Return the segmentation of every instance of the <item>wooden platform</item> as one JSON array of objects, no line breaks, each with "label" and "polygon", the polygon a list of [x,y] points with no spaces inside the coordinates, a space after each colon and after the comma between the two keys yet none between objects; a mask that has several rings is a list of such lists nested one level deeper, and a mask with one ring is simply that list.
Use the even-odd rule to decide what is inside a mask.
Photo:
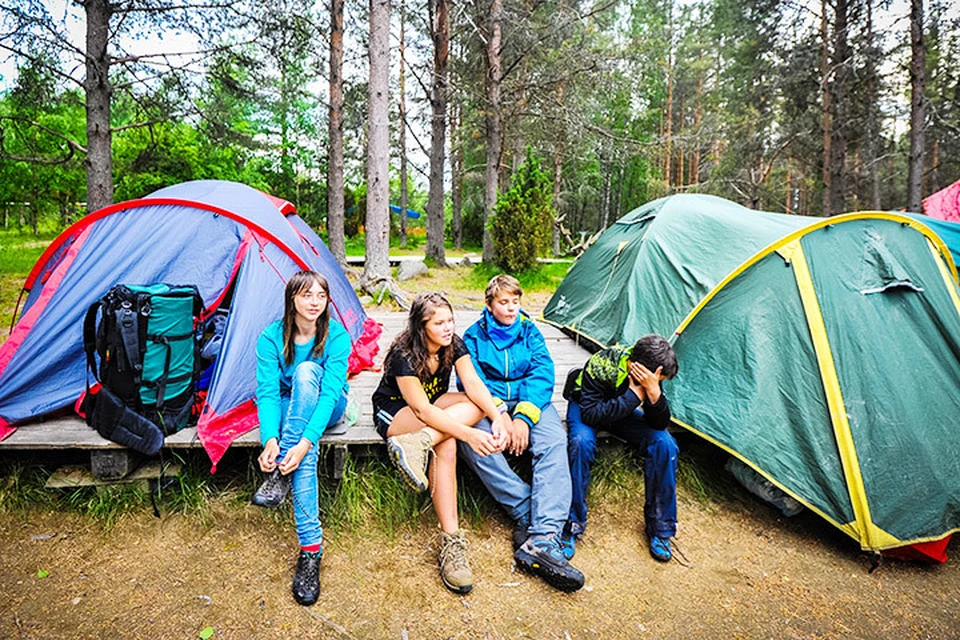
[{"label": "wooden platform", "polygon": [[[321,437],[320,444],[344,448],[354,445],[376,445],[384,442],[373,428],[371,397],[381,377],[379,366],[390,344],[406,324],[407,313],[374,313],[370,315],[383,326],[376,371],[363,371],[350,380],[350,395],[361,404],[361,417],[358,423],[341,435]],[[0,451],[13,450],[41,450],[74,449],[105,450],[123,448],[101,436],[77,417],[71,416],[24,425],[0,444]],[[540,321],[539,325],[555,362],[556,380],[554,403],[561,416],[565,415],[566,403],[561,394],[567,371],[584,363],[590,353],[557,329]],[[195,428],[188,428],[167,438],[165,444],[167,448],[201,447]],[[479,317],[479,310],[456,310],[455,317],[457,331],[459,335]],[[235,439],[233,446],[260,446],[259,431],[255,429]]]}]

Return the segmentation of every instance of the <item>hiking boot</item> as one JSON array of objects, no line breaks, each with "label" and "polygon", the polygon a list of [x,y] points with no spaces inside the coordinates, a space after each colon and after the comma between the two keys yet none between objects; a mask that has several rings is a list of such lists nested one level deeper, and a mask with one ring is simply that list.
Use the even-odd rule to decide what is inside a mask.
[{"label": "hiking boot", "polygon": [[401,472],[402,477],[406,483],[418,492],[423,492],[428,488],[429,482],[427,474],[427,468],[429,460],[429,454],[432,449],[432,441],[428,433],[422,430],[387,438],[387,445],[390,459]]},{"label": "hiking boot", "polygon": [[573,592],[579,590],[584,584],[585,579],[583,574],[571,565],[565,557],[561,549],[556,535],[549,536],[532,536],[515,552],[514,557],[518,567],[527,572],[539,576],[552,586],[564,592]]},{"label": "hiking boot", "polygon": [[565,528],[561,534],[560,545],[562,553],[567,560],[571,560],[575,554],[575,548],[576,538],[569,529]]},{"label": "hiking boot", "polygon": [[441,531],[442,544],[439,555],[440,572],[441,578],[445,586],[452,591],[462,594],[469,593],[473,586],[473,579],[472,572],[469,566],[467,556],[467,542],[461,529],[454,536]]},{"label": "hiking boot", "polygon": [[271,508],[279,506],[283,501],[290,489],[291,485],[291,480],[290,476],[285,476],[280,473],[279,469],[275,469],[267,477],[252,497],[252,504],[263,507]]},{"label": "hiking boot", "polygon": [[666,538],[653,535],[649,537],[649,548],[651,556],[656,560],[662,562],[669,562],[672,557],[672,552],[669,538]]},{"label": "hiking boot", "polygon": [[298,604],[305,606],[313,605],[317,600],[320,592],[319,571],[323,551],[311,552],[301,550],[296,567],[292,585],[292,591],[294,598]]},{"label": "hiking boot", "polygon": [[512,542],[514,552],[521,547],[528,538],[528,531],[530,524],[530,520],[528,516],[516,521],[512,533]]}]

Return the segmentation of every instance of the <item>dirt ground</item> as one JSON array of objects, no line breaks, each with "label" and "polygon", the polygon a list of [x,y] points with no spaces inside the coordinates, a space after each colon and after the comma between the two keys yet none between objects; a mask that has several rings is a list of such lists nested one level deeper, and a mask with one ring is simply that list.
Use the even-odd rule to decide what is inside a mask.
[{"label": "dirt ground", "polygon": [[341,533],[327,528],[320,601],[309,609],[295,604],[289,591],[296,548],[292,523],[265,516],[257,507],[213,503],[211,520],[205,527],[191,517],[168,515],[158,520],[148,512],[125,518],[106,533],[82,516],[52,513],[23,517],[0,515],[0,638],[199,638],[263,638],[552,638],[574,640],[580,638],[960,638],[960,544],[951,543],[949,563],[936,567],[891,561],[869,574],[870,561],[852,541],[810,513],[789,519],[736,490],[720,500],[698,501],[681,491],[679,546],[687,561],[660,565],[650,558],[642,541],[641,502],[597,509],[573,563],[587,574],[586,587],[574,595],[557,592],[535,578],[514,571],[507,522],[494,519],[468,531],[476,588],[464,598],[446,591],[437,576],[434,519],[428,512],[421,527],[391,539],[378,532]]}]

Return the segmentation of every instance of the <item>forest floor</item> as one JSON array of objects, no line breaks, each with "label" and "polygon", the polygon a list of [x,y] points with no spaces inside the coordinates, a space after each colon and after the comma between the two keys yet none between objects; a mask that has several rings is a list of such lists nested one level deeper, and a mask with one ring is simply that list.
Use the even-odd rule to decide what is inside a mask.
[{"label": "forest floor", "polygon": [[[297,551],[290,509],[267,513],[226,492],[211,497],[202,516],[164,513],[157,519],[148,508],[130,512],[106,528],[85,515],[62,510],[0,510],[0,638],[424,638],[536,638],[570,640],[585,638],[960,638],[960,544],[955,538],[948,550],[952,558],[940,567],[888,560],[871,573],[871,557],[860,552],[855,542],[810,512],[787,519],[722,476],[722,463],[707,445],[689,436],[681,439],[681,466],[692,461],[709,471],[700,477],[708,487],[680,483],[678,559],[663,565],[649,557],[643,536],[643,495],[639,472],[600,496],[593,493],[590,527],[572,562],[586,574],[586,587],[568,595],[514,569],[510,544],[510,524],[499,514],[465,518],[476,588],[466,597],[448,593],[437,576],[437,528],[432,509],[426,506],[418,519],[391,530],[375,521],[342,530],[326,526],[320,601],[314,607],[300,607],[291,599],[290,582]],[[431,275],[418,281],[415,288],[447,291],[456,303],[480,307],[483,293],[461,290],[456,272]],[[524,298],[529,311],[536,316],[549,296],[534,292]],[[615,448],[608,444],[598,464]]]},{"label": "forest floor", "polygon": [[514,570],[509,525],[501,516],[466,524],[475,586],[468,596],[448,593],[436,574],[437,531],[432,510],[391,537],[375,524],[348,531],[326,530],[320,602],[309,608],[296,605],[289,591],[297,550],[291,517],[276,518],[253,506],[213,498],[208,519],[170,514],[158,519],[146,510],[126,516],[107,530],[82,515],[48,512],[22,517],[0,514],[0,638],[410,638],[536,638],[570,640],[581,638],[960,638],[960,544],[950,544],[951,561],[938,567],[888,560],[870,574],[870,558],[858,551],[854,542],[809,512],[787,520],[735,487],[704,503],[681,489],[678,544],[686,560],[659,564],[648,555],[642,535],[642,494],[626,500],[597,499],[587,534],[579,546],[573,563],[586,574],[586,587],[574,594],[559,593],[539,580]]}]

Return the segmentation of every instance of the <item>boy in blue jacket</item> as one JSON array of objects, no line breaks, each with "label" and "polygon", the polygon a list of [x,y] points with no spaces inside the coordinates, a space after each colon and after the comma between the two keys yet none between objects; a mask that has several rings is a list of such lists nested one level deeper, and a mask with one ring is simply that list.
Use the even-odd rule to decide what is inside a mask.
[{"label": "boy in blue jacket", "polygon": [[[519,308],[522,290],[518,281],[509,275],[498,275],[489,282],[485,294],[486,306],[479,320],[466,330],[463,339],[479,375],[492,394],[512,416],[507,429],[507,452],[520,456],[529,446],[532,454],[532,487],[516,475],[502,453],[481,457],[462,442],[458,444],[461,458],[475,471],[492,495],[514,520],[514,556],[519,568],[541,577],[555,588],[569,592],[579,590],[584,584],[584,574],[572,567],[560,548],[560,537],[571,501],[571,481],[567,458],[567,436],[556,410],[551,403],[554,387],[554,365],[541,333],[532,320]],[[476,428],[491,431],[489,419],[484,419]]]},{"label": "boy in blue jacket", "polygon": [[563,547],[567,557],[573,557],[574,539],[584,533],[587,517],[586,498],[590,480],[590,472],[597,450],[597,430],[602,429],[639,448],[644,454],[645,500],[645,521],[650,553],[658,561],[667,562],[672,556],[670,538],[676,535],[677,517],[676,495],[677,443],[667,429],[671,418],[669,405],[660,385],[663,380],[673,378],[678,372],[677,358],[669,342],[658,334],[641,337],[632,347],[605,349],[591,356],[578,377],[568,404],[569,455],[573,492],[569,521],[563,535]]}]

